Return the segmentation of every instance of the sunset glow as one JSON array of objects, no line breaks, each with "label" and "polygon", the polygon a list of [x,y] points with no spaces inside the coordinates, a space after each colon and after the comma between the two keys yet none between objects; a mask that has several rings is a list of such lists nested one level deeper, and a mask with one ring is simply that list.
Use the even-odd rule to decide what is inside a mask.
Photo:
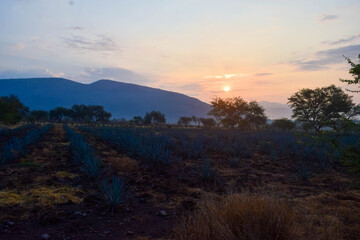
[{"label": "sunset glow", "polygon": [[[2,37],[0,44],[0,78],[60,76],[83,83],[89,83],[101,79],[107,79],[143,85],[183,93],[209,103],[214,96],[240,96],[249,100],[266,101],[286,103],[289,96],[300,88],[310,88],[333,84],[344,86],[338,79],[348,77],[348,65],[342,55],[355,59],[360,52],[360,24],[353,24],[360,21],[360,2],[355,0],[306,1],[227,1],[203,0],[165,1],[156,0],[140,1],[107,1],[87,0],[19,1],[5,0],[0,2],[0,33]],[[354,100],[359,102],[360,98],[356,93]],[[225,89],[224,85],[231,86],[231,91]]]},{"label": "sunset glow", "polygon": [[229,86],[225,86],[224,89],[225,92],[229,92],[230,91],[230,87]]}]

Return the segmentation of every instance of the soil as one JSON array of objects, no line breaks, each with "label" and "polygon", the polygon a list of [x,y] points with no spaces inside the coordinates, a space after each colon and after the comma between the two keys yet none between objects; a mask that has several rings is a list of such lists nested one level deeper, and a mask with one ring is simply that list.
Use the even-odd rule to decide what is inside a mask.
[{"label": "soil", "polygon": [[[199,167],[199,160],[189,159],[169,164],[144,164],[141,160],[129,157],[115,146],[84,132],[80,132],[94,149],[96,154],[103,160],[102,173],[97,179],[93,179],[84,173],[80,165],[74,163],[71,151],[62,126],[53,126],[38,143],[30,146],[25,157],[0,167],[0,239],[42,239],[42,234],[48,234],[51,239],[170,239],[174,226],[184,217],[194,212],[204,200],[215,199],[228,193],[257,192],[267,193],[281,198],[292,199],[296,204],[304,206],[303,210],[319,219],[319,227],[330,223],[322,219],[330,219],[340,225],[340,235],[345,239],[357,239],[360,234],[360,191],[355,188],[355,178],[339,163],[333,163],[322,171],[315,174],[307,182],[299,181],[294,167],[297,163],[296,159],[281,158],[273,162],[266,156],[257,154],[251,159],[244,159],[234,168],[226,157],[213,154],[212,163],[217,173],[216,180],[205,181],[195,170]],[[126,202],[116,209],[111,209],[103,199],[101,188],[104,177],[110,180],[113,175],[124,177],[129,185],[126,195]]]}]

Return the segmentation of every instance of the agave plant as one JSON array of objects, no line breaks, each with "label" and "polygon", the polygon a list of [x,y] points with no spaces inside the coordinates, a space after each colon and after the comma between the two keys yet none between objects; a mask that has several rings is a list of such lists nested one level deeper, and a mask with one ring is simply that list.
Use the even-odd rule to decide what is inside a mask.
[{"label": "agave plant", "polygon": [[104,179],[104,181],[102,189],[104,196],[105,201],[112,207],[115,207],[120,204],[125,202],[125,191],[127,190],[128,186],[124,178],[120,178],[113,175],[111,184],[108,183],[107,179]]},{"label": "agave plant", "polygon": [[194,171],[205,180],[215,180],[216,178],[217,172],[215,167],[214,169],[211,165],[211,160],[205,157],[204,157],[202,161],[202,164]]},{"label": "agave plant", "polygon": [[7,142],[3,144],[2,151],[2,153],[0,157],[0,164],[4,164],[13,160],[25,154],[25,150],[27,146],[36,142],[50,129],[52,125],[48,125],[40,129],[34,129],[29,132],[22,138],[13,138]]},{"label": "agave plant", "polygon": [[70,141],[70,146],[72,151],[74,155],[74,161],[77,163],[83,164],[82,170],[83,169],[85,173],[94,178],[98,176],[100,171],[100,167],[102,162],[100,158],[96,157],[93,149],[86,141],[83,137],[83,136],[77,133],[72,129],[66,125],[64,125],[65,130],[68,137]]}]

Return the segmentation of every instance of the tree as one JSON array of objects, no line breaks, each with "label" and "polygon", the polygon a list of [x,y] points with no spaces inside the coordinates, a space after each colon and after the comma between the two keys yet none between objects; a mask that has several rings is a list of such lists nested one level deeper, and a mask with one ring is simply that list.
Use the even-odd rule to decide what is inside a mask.
[{"label": "tree", "polygon": [[313,89],[302,89],[294,94],[289,99],[288,97],[290,107],[292,108],[293,113],[292,117],[297,119],[297,121],[304,123],[310,123],[318,133],[324,126],[328,126],[332,125],[335,121],[341,117],[346,115],[353,109],[354,105],[352,101],[352,97],[346,94],[341,88],[331,85],[332,86]]},{"label": "tree", "polygon": [[44,110],[32,110],[29,117],[35,121],[45,122],[46,121],[49,119],[49,112]]},{"label": "tree", "polygon": [[87,118],[91,120],[94,123],[102,123],[109,122],[110,116],[111,118],[111,113],[105,111],[103,106],[95,105],[87,105],[86,108]]},{"label": "tree", "polygon": [[272,122],[271,126],[277,129],[283,130],[286,131],[292,130],[296,127],[296,123],[286,118],[280,118],[282,119],[277,119]]},{"label": "tree", "polygon": [[18,97],[14,95],[10,95],[9,97],[5,96],[4,97],[0,97],[0,122],[4,123],[5,124],[15,124],[19,122],[28,112],[29,111],[28,107],[25,107],[23,103],[20,101]]},{"label": "tree", "polygon": [[225,127],[230,127],[232,128],[237,127],[243,129],[256,129],[265,124],[267,119],[264,112],[264,108],[257,103],[256,101],[252,101],[248,103],[240,97],[235,97],[233,98],[225,98],[227,99],[217,98],[213,99],[211,103],[212,105],[212,110],[208,114],[213,116]]},{"label": "tree", "polygon": [[199,119],[204,128],[212,128],[216,126],[216,123],[215,119],[211,118],[201,118]]},{"label": "tree", "polygon": [[164,114],[159,111],[152,111],[151,113],[153,122],[156,124],[166,123],[165,114]]},{"label": "tree", "polygon": [[134,116],[133,119],[130,120],[130,123],[132,123],[136,125],[140,125],[144,123],[144,119],[140,116]]},{"label": "tree", "polygon": [[182,116],[184,117],[180,117],[178,121],[178,125],[181,126],[183,126],[188,127],[191,121],[192,121],[192,117],[190,117]]},{"label": "tree", "polygon": [[63,107],[58,107],[54,109],[49,111],[49,116],[50,120],[58,122],[64,121],[62,120],[66,117],[70,117],[71,115],[71,110]]},{"label": "tree", "polygon": [[111,116],[111,113],[105,111],[103,106],[95,105],[86,105],[83,104],[79,105],[73,105],[71,109],[70,111],[69,109],[69,115],[76,121],[82,122],[103,123],[108,122]]},{"label": "tree", "polygon": [[[349,79],[340,79],[341,82],[345,82],[350,85],[355,84],[359,84],[360,79],[360,54],[358,55],[359,61],[359,63],[357,64],[356,64],[349,58],[345,56],[344,55],[345,60],[349,63],[351,67],[349,70],[349,74],[351,74],[354,78],[353,80]],[[347,89],[348,91],[353,92],[360,92],[359,90],[351,90]]]},{"label": "tree", "polygon": [[145,116],[144,117],[144,124],[149,125],[154,123],[155,124],[167,123],[166,122],[165,114],[164,114],[159,111],[153,111],[150,113],[146,112]]},{"label": "tree", "polygon": [[195,116],[191,116],[191,121],[194,122],[195,125],[199,126],[200,124],[200,119]]}]

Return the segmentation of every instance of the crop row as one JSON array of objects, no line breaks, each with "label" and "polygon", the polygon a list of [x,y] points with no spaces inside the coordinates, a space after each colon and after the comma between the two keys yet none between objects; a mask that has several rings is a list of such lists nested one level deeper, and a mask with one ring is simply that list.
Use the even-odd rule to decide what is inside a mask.
[{"label": "crop row", "polygon": [[144,136],[139,134],[131,129],[125,128],[100,127],[96,128],[90,127],[80,127],[81,130],[85,131],[103,139],[110,143],[114,144],[122,151],[126,152],[130,156],[137,156],[147,161],[152,161],[164,163],[169,163],[172,158],[172,153],[169,142],[167,142],[167,139],[163,137],[159,137],[155,135],[150,135]]},{"label": "crop row", "polygon": [[[73,154],[74,159],[75,163],[82,165],[82,170],[96,181],[100,175],[101,166],[103,163],[101,159],[95,154],[94,150],[86,141],[84,137],[80,134],[76,133],[73,129],[66,125],[64,125],[65,130],[68,138],[70,142],[70,147]],[[112,180],[111,185],[108,181],[106,177],[103,180],[103,185],[99,184],[99,187],[103,193],[104,199],[112,208],[119,204],[125,202],[125,196],[124,194],[128,186],[127,185],[124,178],[120,178],[112,175]]]},{"label": "crop row", "polygon": [[336,161],[341,159],[343,154],[348,152],[348,149],[359,149],[360,139],[359,135],[353,134],[341,134],[327,133],[320,135],[308,135],[304,134],[300,135],[294,132],[274,131],[265,131],[247,132],[235,130],[230,131],[222,130],[154,129],[111,127],[81,127],[81,129],[105,140],[109,143],[113,144],[131,156],[139,156],[148,161],[153,160],[168,163],[170,159],[176,159],[180,158],[191,159],[207,159],[210,154],[221,154],[228,157],[232,166],[237,166],[241,159],[250,159],[257,153],[267,156],[272,161],[276,161],[280,159],[298,159],[295,169],[296,174],[302,179],[308,179],[314,172],[323,170],[328,164],[330,160]]},{"label": "crop row", "polygon": [[7,136],[15,134],[23,130],[27,130],[35,127],[35,125],[33,124],[27,124],[13,129],[6,127],[4,127],[0,128],[0,136]]},{"label": "crop row", "polygon": [[21,138],[17,138],[15,137],[3,144],[1,153],[0,154],[0,165],[7,163],[14,160],[19,157],[24,155],[26,151],[26,147],[31,144],[35,143],[40,140],[45,133],[52,127],[52,125],[48,125],[44,127],[39,129],[33,129],[28,132],[25,136]]}]

